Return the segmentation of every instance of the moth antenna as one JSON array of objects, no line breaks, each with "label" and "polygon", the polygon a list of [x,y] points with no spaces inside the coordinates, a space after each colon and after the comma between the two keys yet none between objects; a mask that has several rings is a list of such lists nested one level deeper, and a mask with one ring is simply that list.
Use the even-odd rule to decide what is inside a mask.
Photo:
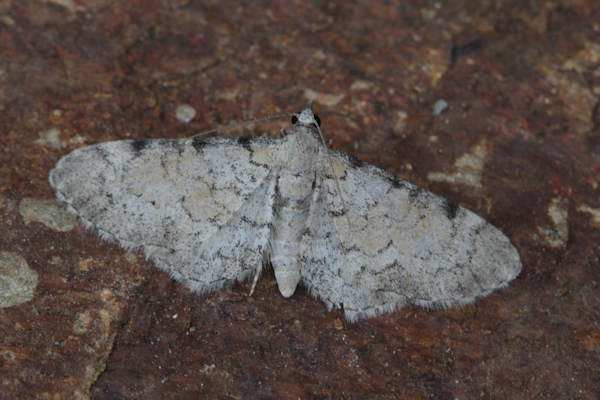
[{"label": "moth antenna", "polygon": [[277,114],[259,118],[239,122],[224,126],[202,131],[189,137],[191,139],[213,133],[231,130],[240,126],[247,125],[252,123],[261,122],[272,120],[285,117],[289,117],[295,115],[292,113],[283,113],[281,114]]},{"label": "moth antenna", "polygon": [[[330,157],[329,150],[324,138],[322,131],[319,124],[314,124],[317,128],[320,138],[326,150],[327,150],[326,154],[327,160],[328,158],[330,168],[335,181],[337,191],[341,201],[343,210],[345,213],[350,233],[353,231],[351,222],[347,212],[348,208],[346,206],[345,202],[339,182],[337,176],[333,167],[333,163]],[[310,102],[308,107],[312,107],[312,102]]]}]

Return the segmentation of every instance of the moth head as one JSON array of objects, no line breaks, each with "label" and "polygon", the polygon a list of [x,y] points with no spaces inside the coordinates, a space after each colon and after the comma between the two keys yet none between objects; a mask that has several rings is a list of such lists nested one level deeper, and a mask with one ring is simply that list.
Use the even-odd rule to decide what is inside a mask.
[{"label": "moth head", "polygon": [[307,106],[304,110],[293,115],[291,121],[293,125],[299,123],[305,125],[315,125],[320,127],[321,123],[320,118],[313,112],[312,107],[312,101],[310,101]]}]

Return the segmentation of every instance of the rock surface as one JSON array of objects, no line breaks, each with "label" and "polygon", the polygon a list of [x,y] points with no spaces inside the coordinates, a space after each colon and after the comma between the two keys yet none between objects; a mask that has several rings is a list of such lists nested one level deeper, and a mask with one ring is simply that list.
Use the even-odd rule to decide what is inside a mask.
[{"label": "rock surface", "polygon": [[[258,2],[246,7],[237,2],[199,2],[186,0],[114,1],[51,0],[40,2],[5,0],[0,5],[0,251],[11,266],[29,269],[31,295],[0,308],[0,398],[160,399],[169,398],[558,398],[593,399],[600,391],[600,285],[600,5],[596,0],[479,2],[475,1],[316,2],[294,1]],[[247,298],[250,282],[206,296],[195,296],[135,254],[106,243],[61,213],[46,177],[60,156],[81,145],[124,138],[181,137],[245,119],[302,109],[313,98],[332,146],[379,166],[465,206],[492,222],[510,237],[522,256],[523,272],[508,287],[463,308],[431,311],[415,307],[348,325],[341,312],[329,312],[302,288],[290,299],[281,298],[272,275],[262,278],[252,298]],[[229,134],[278,134],[288,121],[247,125]],[[178,118],[177,109],[182,103],[194,108],[195,118]],[[442,98],[447,105],[437,116],[433,105]]]}]

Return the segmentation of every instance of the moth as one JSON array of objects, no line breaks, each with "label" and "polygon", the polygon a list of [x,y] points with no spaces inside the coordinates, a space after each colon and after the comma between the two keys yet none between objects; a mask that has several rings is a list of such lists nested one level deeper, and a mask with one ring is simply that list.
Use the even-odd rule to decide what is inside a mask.
[{"label": "moth", "polygon": [[410,304],[433,308],[467,304],[504,286],[518,275],[521,269],[519,254],[506,236],[494,226],[467,209],[342,152],[329,149],[323,144],[319,120],[310,105],[301,112],[293,114],[291,130],[281,138],[257,137],[229,137],[123,140],[96,144],[77,149],[61,158],[48,176],[57,196],[88,227],[99,233],[101,237],[129,249],[139,249],[159,267],[194,291],[206,293],[254,276],[255,283],[266,265],[272,265],[279,290],[284,297],[292,296],[300,282],[329,308],[343,308],[346,318],[351,321],[392,311]]}]

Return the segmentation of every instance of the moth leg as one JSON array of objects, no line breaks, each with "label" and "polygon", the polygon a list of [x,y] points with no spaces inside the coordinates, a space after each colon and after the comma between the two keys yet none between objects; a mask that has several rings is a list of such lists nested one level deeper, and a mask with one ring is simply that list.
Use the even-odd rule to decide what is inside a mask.
[{"label": "moth leg", "polygon": [[280,137],[282,138],[288,135],[288,134],[283,127],[282,129],[281,127],[280,132]]},{"label": "moth leg", "polygon": [[258,281],[261,269],[261,263],[263,262],[258,262],[255,269],[255,273],[250,291],[248,297],[252,296]]}]

